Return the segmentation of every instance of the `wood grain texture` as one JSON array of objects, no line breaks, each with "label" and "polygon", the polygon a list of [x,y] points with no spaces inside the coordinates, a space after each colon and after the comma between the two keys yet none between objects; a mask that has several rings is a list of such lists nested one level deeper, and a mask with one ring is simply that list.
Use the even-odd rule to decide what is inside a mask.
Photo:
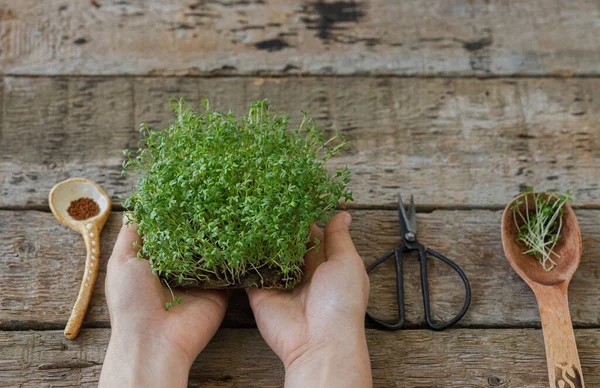
[{"label": "wood grain texture", "polygon": [[502,207],[525,187],[534,186],[541,190],[572,190],[575,205],[600,207],[600,79],[525,79],[461,80],[377,78],[247,78],[153,78],[103,77],[45,78],[5,77],[2,132],[0,138],[0,206],[7,208],[41,208],[47,206],[47,193],[56,182],[75,176],[83,176],[98,182],[118,204],[120,195],[129,193],[134,178],[121,176],[122,149],[136,147],[140,136],[136,129],[142,121],[157,129],[164,128],[173,117],[168,100],[173,97],[185,97],[196,107],[202,97],[209,97],[213,107],[241,114],[251,99],[268,97],[278,109],[292,113],[294,122],[298,122],[301,109],[306,109],[331,135],[338,128],[355,146],[344,155],[330,163],[331,168],[349,164],[356,206],[394,206],[399,188],[412,191],[419,206]]},{"label": "wood grain texture", "polygon": [[[0,329],[51,328],[63,328],[78,291],[81,266],[85,259],[85,249],[81,237],[60,224],[48,213],[36,211],[0,211],[0,288]],[[418,214],[417,221],[422,243],[446,255],[462,267],[471,281],[474,298],[469,311],[459,325],[463,327],[539,327],[539,317],[534,295],[528,287],[509,266],[503,254],[500,236],[500,212],[478,210],[474,211],[438,211]],[[576,212],[582,229],[584,254],[580,267],[571,284],[569,292],[571,313],[576,327],[598,327],[600,323],[600,290],[597,286],[600,274],[600,237],[596,231],[600,218],[600,210],[581,210]],[[351,231],[358,250],[367,265],[398,243],[399,236],[396,211],[351,210],[354,220]],[[453,271],[437,260],[429,262],[430,289],[434,318],[447,320],[459,311],[464,299],[464,292],[459,278]],[[113,212],[101,236],[102,255],[100,259],[99,276],[83,327],[109,327],[109,320],[104,291],[107,261],[121,224],[121,213]],[[397,310],[395,296],[395,278],[392,261],[383,264],[371,273],[371,294],[369,311],[376,317],[392,319]],[[404,264],[407,317],[407,327],[423,327],[424,323],[417,257],[408,256]],[[254,321],[244,293],[239,293],[234,296],[224,323],[225,327],[254,327]]]},{"label": "wood grain texture", "polygon": [[[540,331],[532,329],[492,330],[463,329],[438,332],[419,330],[402,331],[393,333],[368,330],[367,334],[375,387],[425,387],[436,388],[461,387],[539,388],[547,387],[547,374],[544,362],[543,339]],[[41,386],[70,387],[91,387],[97,384],[110,333],[110,329],[84,329],[75,341],[65,340],[60,331],[28,332],[0,332],[0,379],[5,387],[37,387]],[[189,386],[206,388],[247,387],[282,387],[284,367],[264,342],[256,329],[221,329],[193,365],[190,374]],[[600,339],[600,329],[578,329],[576,335],[581,354],[583,371],[590,387],[600,384],[600,362],[597,356],[597,344]]]},{"label": "wood grain texture", "polygon": [[424,1],[365,0],[361,1],[225,0],[166,2],[160,0],[94,1],[57,0],[40,2],[35,0],[15,1],[3,0],[0,4],[0,67],[4,74],[50,75],[63,74],[161,74],[255,74],[260,73],[345,74],[446,75],[545,75],[598,74],[600,57],[599,24],[600,10],[594,0],[526,1],[501,2],[459,0],[450,2]]}]

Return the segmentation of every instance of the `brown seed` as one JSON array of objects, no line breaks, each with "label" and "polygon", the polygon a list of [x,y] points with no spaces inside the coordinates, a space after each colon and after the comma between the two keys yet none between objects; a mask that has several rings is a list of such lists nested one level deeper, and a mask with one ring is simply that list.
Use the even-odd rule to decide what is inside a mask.
[{"label": "brown seed", "polygon": [[98,204],[92,199],[85,197],[83,197],[78,199],[71,202],[67,210],[68,214],[75,220],[84,220],[95,216],[99,214],[100,209]]}]

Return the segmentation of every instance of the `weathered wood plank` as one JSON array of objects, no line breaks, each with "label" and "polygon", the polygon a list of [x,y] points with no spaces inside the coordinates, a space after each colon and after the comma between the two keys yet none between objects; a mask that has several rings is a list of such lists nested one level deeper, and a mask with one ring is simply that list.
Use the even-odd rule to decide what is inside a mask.
[{"label": "weathered wood plank", "polygon": [[[428,387],[435,388],[462,387],[540,388],[548,386],[542,332],[533,329],[463,330],[441,332],[414,330],[390,333],[371,330],[367,333],[375,387]],[[110,333],[110,329],[84,329],[75,341],[66,340],[60,331],[28,332],[0,332],[0,381],[7,387],[31,387],[44,386],[67,387],[89,387],[97,385]],[[189,385],[193,387],[201,386],[205,388],[228,387],[282,387],[284,367],[264,342],[256,329],[221,329],[194,364],[191,371]],[[575,332],[586,385],[592,387],[600,383],[600,362],[597,356],[597,344],[600,339],[600,329],[579,329]]]},{"label": "weathered wood plank", "polygon": [[58,0],[41,2],[33,0],[15,2],[5,0],[1,3],[0,32],[0,67],[4,74],[50,75],[63,74],[255,74],[259,73],[445,75],[482,75],[599,74],[600,49],[598,20],[600,12],[594,0],[493,2],[459,0],[455,2],[374,0],[354,1],[311,1],[299,3],[291,0],[195,1],[174,2],[133,0],[116,2],[99,0],[92,2]]},{"label": "weathered wood plank", "polygon": [[[85,256],[84,246],[80,236],[59,224],[50,213],[34,211],[0,211],[0,292],[0,329],[47,328],[60,328],[65,324],[77,292]],[[418,225],[423,243],[455,260],[469,276],[473,292],[472,306],[460,325],[466,327],[539,327],[539,318],[534,296],[525,284],[511,269],[504,258],[500,237],[500,212],[478,210],[474,211],[438,211],[418,215]],[[582,229],[584,257],[570,287],[570,306],[574,324],[579,327],[597,327],[600,323],[600,290],[597,286],[600,274],[600,237],[596,230],[600,220],[600,210],[578,210],[577,215]],[[370,263],[395,245],[399,240],[396,211],[353,210],[352,234],[358,249],[366,263]],[[462,305],[464,294],[459,278],[441,262],[436,261],[429,264],[430,287],[434,316],[440,319],[450,319]],[[104,293],[106,265],[120,226],[120,213],[114,212],[101,235],[102,254],[99,277],[84,325],[106,327],[110,324]],[[370,311],[375,315],[386,319],[393,318],[396,307],[393,264],[389,261],[371,274],[371,290]],[[424,326],[423,311],[417,259],[409,256],[404,265],[407,315],[407,326],[412,327]],[[224,326],[229,327],[253,327],[254,321],[244,294],[240,293],[233,298]]]},{"label": "weathered wood plank", "polygon": [[356,205],[394,206],[398,188],[411,189],[420,206],[503,206],[524,187],[533,185],[542,189],[572,189],[575,205],[600,206],[600,79],[527,79],[461,80],[377,78],[95,78],[39,78],[5,77],[4,82],[4,115],[0,140],[0,206],[10,208],[47,207],[47,193],[56,182],[74,176],[83,176],[96,180],[119,204],[119,195],[127,194],[135,179],[121,176],[122,149],[135,147],[139,138],[138,123],[145,122],[156,128],[165,127],[172,117],[168,100],[172,97],[187,97],[191,104],[198,105],[202,96],[210,98],[214,107],[242,112],[250,100],[267,97],[281,110],[291,112],[296,123],[303,108],[328,130],[340,129],[355,146],[331,164],[332,168],[348,164],[353,173],[351,187],[355,193]]},{"label": "weathered wood plank", "polygon": [[[57,182],[70,176],[79,175],[88,176],[93,171],[94,179],[99,175],[105,178],[99,180],[104,186],[107,181],[122,185],[123,181],[120,175],[120,157],[116,156],[126,143],[134,139],[135,129],[133,123],[133,93],[132,82],[126,79],[74,79],[50,78],[31,79],[5,78],[4,82],[6,102],[3,106],[4,116],[0,146],[0,173],[2,206],[47,204],[47,191]],[[8,199],[15,195],[22,199],[15,201]]]}]

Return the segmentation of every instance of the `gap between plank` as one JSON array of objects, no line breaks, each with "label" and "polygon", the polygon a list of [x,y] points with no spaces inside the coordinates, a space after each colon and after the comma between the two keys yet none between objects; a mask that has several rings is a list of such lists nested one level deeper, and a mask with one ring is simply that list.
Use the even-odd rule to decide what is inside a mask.
[{"label": "gap between plank", "polygon": [[[42,331],[63,330],[65,324],[45,323],[26,321],[3,321],[0,325],[0,331]],[[465,330],[511,330],[526,329],[541,330],[541,324],[535,323],[536,324],[516,325],[505,325],[501,324],[493,325],[455,325],[449,330],[454,330],[458,329]],[[219,327],[222,329],[256,329],[256,324],[226,324]],[[97,322],[95,323],[84,323],[81,328],[88,329],[102,329],[111,327],[109,322]],[[408,325],[401,330],[405,331],[413,331],[432,330],[424,323],[422,324],[416,324]],[[600,324],[579,325],[575,324],[572,327],[577,330],[586,329],[600,329]],[[367,323],[366,330],[377,330],[373,325]]]},{"label": "gap between plank", "polygon": [[[416,209],[418,213],[424,214],[428,213],[432,213],[436,211],[474,211],[478,210],[497,211],[502,211],[506,207],[503,205],[432,205],[426,204],[424,205],[417,205]],[[372,205],[351,204],[343,207],[337,208],[337,210],[398,210],[395,203],[390,204]],[[50,207],[43,205],[27,205],[23,206],[0,206],[0,211],[38,211],[47,213],[51,212]],[[570,205],[574,210],[600,210],[600,204],[587,204],[583,205]],[[111,211],[116,212],[122,212],[126,210],[122,205],[116,204],[111,207]]]},{"label": "gap between plank", "polygon": [[591,79],[600,78],[600,74],[592,74],[588,73],[564,75],[556,74],[439,74],[433,75],[421,74],[392,74],[380,73],[376,74],[370,73],[336,74],[303,73],[301,72],[289,73],[275,72],[239,73],[218,73],[220,72],[201,74],[130,74],[114,73],[102,74],[71,74],[67,73],[45,74],[7,73],[0,75],[0,78],[10,77],[11,78],[254,78],[258,77],[265,78],[391,78],[432,79],[478,79],[482,80],[507,79],[578,79],[576,78]]}]

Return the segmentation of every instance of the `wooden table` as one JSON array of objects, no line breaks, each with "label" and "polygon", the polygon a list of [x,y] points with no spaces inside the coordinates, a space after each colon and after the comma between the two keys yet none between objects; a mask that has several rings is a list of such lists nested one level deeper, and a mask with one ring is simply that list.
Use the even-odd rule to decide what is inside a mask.
[{"label": "wooden table", "polygon": [[[473,303],[466,317],[453,329],[438,333],[425,329],[416,259],[405,264],[408,330],[393,333],[367,330],[376,387],[547,387],[546,365],[537,309],[533,294],[509,267],[503,255],[500,238],[500,212],[506,203],[528,185],[545,190],[571,190],[583,234],[584,256],[570,288],[571,309],[587,387],[600,386],[600,114],[600,9],[594,0],[470,1],[388,0],[296,2],[291,0],[75,1],[4,0],[0,2],[0,98],[0,386],[94,386],[98,379],[110,331],[104,292],[105,266],[119,227],[122,208],[118,197],[129,192],[133,180],[121,177],[122,149],[136,147],[140,122],[162,129],[171,120],[168,98],[185,96],[192,105],[207,97],[215,107],[241,112],[251,99],[266,98],[279,109],[293,112],[296,121],[304,108],[328,131],[338,128],[356,146],[331,166],[350,165],[356,201],[348,207],[355,220],[351,232],[366,264],[399,241],[395,205],[396,191],[415,194],[422,242],[454,259],[468,273],[473,289]],[[48,210],[47,195],[54,183],[76,175],[96,180],[114,199],[114,210],[101,239],[103,264],[81,335],[73,342],[61,334],[78,289],[85,249],[78,235],[59,224]],[[259,335],[243,293],[235,296],[221,330],[194,365],[189,385],[208,387],[281,387],[284,369]],[[460,280],[441,264],[430,264],[433,307],[437,318],[450,317],[462,303]],[[390,318],[395,307],[392,263],[371,274],[371,311]]]}]

